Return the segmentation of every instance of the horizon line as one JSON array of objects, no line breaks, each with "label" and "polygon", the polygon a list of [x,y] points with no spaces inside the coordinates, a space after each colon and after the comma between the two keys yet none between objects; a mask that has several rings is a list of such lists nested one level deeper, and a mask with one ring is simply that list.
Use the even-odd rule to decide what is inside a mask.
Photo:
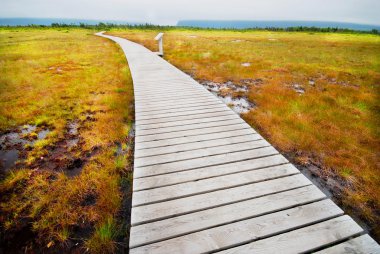
[{"label": "horizon line", "polygon": [[380,26],[380,24],[370,23],[353,22],[345,21],[320,20],[316,20],[310,19],[312,20],[290,19],[183,19],[177,20],[175,25],[160,25],[156,23],[143,21],[133,21],[121,19],[104,19],[84,18],[80,18],[58,17],[1,17],[0,15],[0,19],[51,19],[74,20],[79,20],[98,21],[102,21],[104,22],[111,21],[142,24],[149,24],[163,26],[177,26],[178,22],[183,21],[207,21],[240,22],[268,22],[268,21],[275,22],[316,22],[337,23],[348,24],[367,25]]}]

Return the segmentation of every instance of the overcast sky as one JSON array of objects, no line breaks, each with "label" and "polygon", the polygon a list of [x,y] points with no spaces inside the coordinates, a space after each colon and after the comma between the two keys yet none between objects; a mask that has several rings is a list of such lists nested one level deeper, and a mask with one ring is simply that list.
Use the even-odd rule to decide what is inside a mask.
[{"label": "overcast sky", "polygon": [[120,20],[175,25],[178,20],[188,19],[227,20],[303,20],[336,21],[373,24],[380,25],[380,0],[228,0],[111,0],[0,0],[0,17],[33,17],[90,19],[103,20]]}]

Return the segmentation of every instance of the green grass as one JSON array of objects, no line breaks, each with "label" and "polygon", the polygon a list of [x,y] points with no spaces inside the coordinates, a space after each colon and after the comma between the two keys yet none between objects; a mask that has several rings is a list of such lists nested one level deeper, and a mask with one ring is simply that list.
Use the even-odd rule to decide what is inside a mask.
[{"label": "green grass", "polygon": [[[256,109],[244,114],[243,118],[281,151],[290,155],[297,162],[305,165],[314,164],[320,166],[320,177],[338,179],[345,186],[340,200],[348,210],[359,212],[359,216],[369,222],[380,240],[380,217],[378,213],[380,206],[380,176],[379,171],[380,159],[379,155],[380,139],[380,36],[367,34],[251,31],[233,31],[172,29],[165,31],[164,40],[165,59],[198,80],[208,80],[216,82],[232,81],[236,83],[244,83],[243,79],[261,79],[263,84],[251,84],[245,96],[257,105]],[[153,39],[158,30],[118,29],[110,29],[109,34],[120,36],[142,44],[152,50],[157,51],[157,42]],[[292,84],[298,84],[305,89],[305,95],[299,95],[292,88]],[[241,66],[246,62],[252,63],[249,67]]]},{"label": "green grass", "polygon": [[[122,200],[129,187],[122,188],[122,182],[131,180],[128,166],[131,159],[129,154],[124,154],[122,162],[114,163],[118,159],[114,152],[117,143],[127,147],[125,141],[134,118],[133,106],[133,87],[128,67],[123,53],[119,47],[111,41],[93,35],[93,31],[84,29],[0,28],[0,133],[27,124],[46,127],[51,131],[45,139],[37,141],[27,153],[27,157],[21,168],[8,174],[0,183],[1,238],[32,230],[34,236],[21,244],[17,238],[3,238],[1,243],[20,244],[20,250],[27,248],[43,252],[47,249],[53,249],[57,252],[66,252],[70,243],[79,243],[77,250],[82,252],[87,250],[91,253],[103,253],[101,246],[114,246],[110,250],[115,252],[117,236],[113,231],[113,225],[126,224],[117,217],[122,208]],[[45,158],[67,138],[67,124],[74,120],[80,124],[78,145],[69,151],[76,158],[88,158],[80,174],[74,177],[69,177],[59,170],[53,171],[38,163],[41,157]]]}]

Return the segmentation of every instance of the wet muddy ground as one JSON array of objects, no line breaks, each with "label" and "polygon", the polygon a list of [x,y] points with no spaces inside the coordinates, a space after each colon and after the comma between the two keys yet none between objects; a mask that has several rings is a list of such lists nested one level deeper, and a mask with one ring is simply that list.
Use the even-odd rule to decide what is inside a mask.
[{"label": "wet muddy ground", "polygon": [[85,165],[91,157],[97,153],[99,148],[95,147],[90,151],[82,151],[83,140],[80,136],[80,129],[85,127],[85,122],[90,121],[94,121],[98,112],[94,111],[87,111],[84,113],[84,120],[73,120],[68,122],[62,139],[46,146],[47,154],[37,158],[30,164],[26,165],[25,161],[37,141],[42,141],[47,138],[52,129],[46,126],[24,125],[7,132],[0,134],[0,176],[3,177],[11,170],[26,167],[30,169],[47,170],[58,172],[62,171],[70,177],[74,177],[80,173]]},{"label": "wet muddy ground", "polygon": [[0,171],[4,174],[11,169],[20,165],[22,161],[26,158],[26,154],[29,149],[34,145],[36,141],[45,139],[50,132],[49,128],[45,127],[38,127],[34,125],[25,125],[17,128],[11,131],[4,133],[0,135]]},{"label": "wet muddy ground", "polygon": [[255,104],[251,102],[247,99],[246,94],[249,88],[249,84],[234,84],[233,82],[229,81],[225,83],[219,83],[208,81],[201,81],[200,83],[209,91],[224,102],[226,104],[235,112],[238,114],[246,113],[255,108]]},{"label": "wet muddy ground", "polygon": [[[345,196],[345,190],[354,188],[349,179],[345,179],[323,168],[323,164],[311,155],[306,155],[298,154],[301,152],[294,151],[296,152],[283,154],[292,163],[328,197],[332,199],[336,203],[345,209],[355,221],[362,226],[367,233],[370,233],[373,228],[361,218],[359,211],[355,211],[346,207],[341,201],[344,194]],[[199,82],[209,91],[220,99],[238,114],[243,114],[255,109],[256,107],[255,103],[248,100],[247,96],[250,86],[260,86],[263,84],[263,80],[259,79],[244,79],[246,80],[241,80],[239,84],[234,84],[233,82],[229,81],[225,83],[215,83],[215,82],[203,80]],[[295,83],[287,86],[301,96],[305,94],[306,91],[305,86]],[[309,87],[314,87],[316,83],[312,78],[308,82]],[[306,159],[302,162],[300,162],[300,157]]]},{"label": "wet muddy ground", "polygon": [[345,179],[333,173],[325,173],[330,171],[323,168],[323,164],[314,159],[311,159],[305,162],[300,163],[296,157],[298,152],[292,153],[285,153],[284,156],[294,165],[298,168],[303,175],[304,175],[315,185],[329,198],[335,202],[338,205],[347,213],[364,229],[365,233],[372,234],[372,232],[375,228],[377,226],[367,222],[361,215],[360,211],[348,207],[342,203],[342,198],[345,194],[345,190],[353,188],[353,183],[349,179]]},{"label": "wet muddy ground", "polygon": [[[90,159],[105,147],[96,147],[89,151],[82,151],[83,139],[80,134],[82,129],[86,128],[86,121],[95,121],[99,111],[86,111],[84,120],[74,120],[67,123],[65,131],[64,138],[53,144],[48,146],[48,154],[27,167],[36,173],[40,170],[47,170],[53,172],[64,172],[68,177],[73,177],[81,173],[82,169]],[[39,245],[34,242],[37,237],[36,233],[32,231],[30,221],[26,218],[24,223],[21,224],[18,230],[8,232],[4,236],[0,231],[0,245],[4,245],[6,253],[45,253],[83,253],[84,248],[83,239],[87,238],[93,231],[93,224],[86,227],[76,226],[73,232],[73,237],[66,241],[64,245],[56,245],[47,249]],[[25,166],[24,162],[30,149],[28,147],[33,147],[36,141],[45,139],[51,131],[48,127],[38,127],[31,125],[26,125],[0,135],[1,149],[0,157],[4,162],[1,171],[4,175],[11,170]],[[116,148],[114,153],[115,159],[119,156],[125,156],[129,160],[126,165],[126,169],[122,169],[125,173],[121,178],[122,206],[116,217],[117,223],[123,232],[128,232],[130,227],[131,197],[133,166],[135,127],[132,125],[126,138],[122,140],[122,143],[113,143],[108,145]],[[118,243],[118,253],[128,253],[128,234],[121,234],[116,240]],[[96,196],[91,194],[80,204],[83,206],[90,206],[96,203]],[[27,252],[27,248],[36,250],[36,252]],[[2,254],[2,248],[0,248],[0,253]],[[53,173],[50,177],[55,177]],[[15,156],[11,156],[14,152]]]}]

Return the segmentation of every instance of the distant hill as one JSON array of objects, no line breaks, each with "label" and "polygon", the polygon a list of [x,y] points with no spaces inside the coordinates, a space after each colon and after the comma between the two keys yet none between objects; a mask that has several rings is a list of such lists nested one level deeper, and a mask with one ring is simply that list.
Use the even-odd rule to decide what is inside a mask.
[{"label": "distant hill", "polygon": [[355,23],[333,22],[323,21],[243,21],[215,20],[181,20],[177,22],[177,26],[191,27],[210,28],[231,28],[236,29],[259,28],[267,28],[271,27],[276,28],[301,27],[300,26],[308,27],[329,28],[327,27],[333,28],[348,29],[352,30],[369,31],[373,29],[380,30],[380,25],[357,24]]},{"label": "distant hill", "polygon": [[125,21],[111,20],[99,20],[79,19],[75,19],[55,18],[0,18],[0,26],[17,26],[38,25],[42,25],[49,26],[53,23],[65,24],[72,25],[78,25],[81,23],[88,25],[95,25],[99,23],[99,22],[116,24],[121,25],[138,25],[139,23]]}]

